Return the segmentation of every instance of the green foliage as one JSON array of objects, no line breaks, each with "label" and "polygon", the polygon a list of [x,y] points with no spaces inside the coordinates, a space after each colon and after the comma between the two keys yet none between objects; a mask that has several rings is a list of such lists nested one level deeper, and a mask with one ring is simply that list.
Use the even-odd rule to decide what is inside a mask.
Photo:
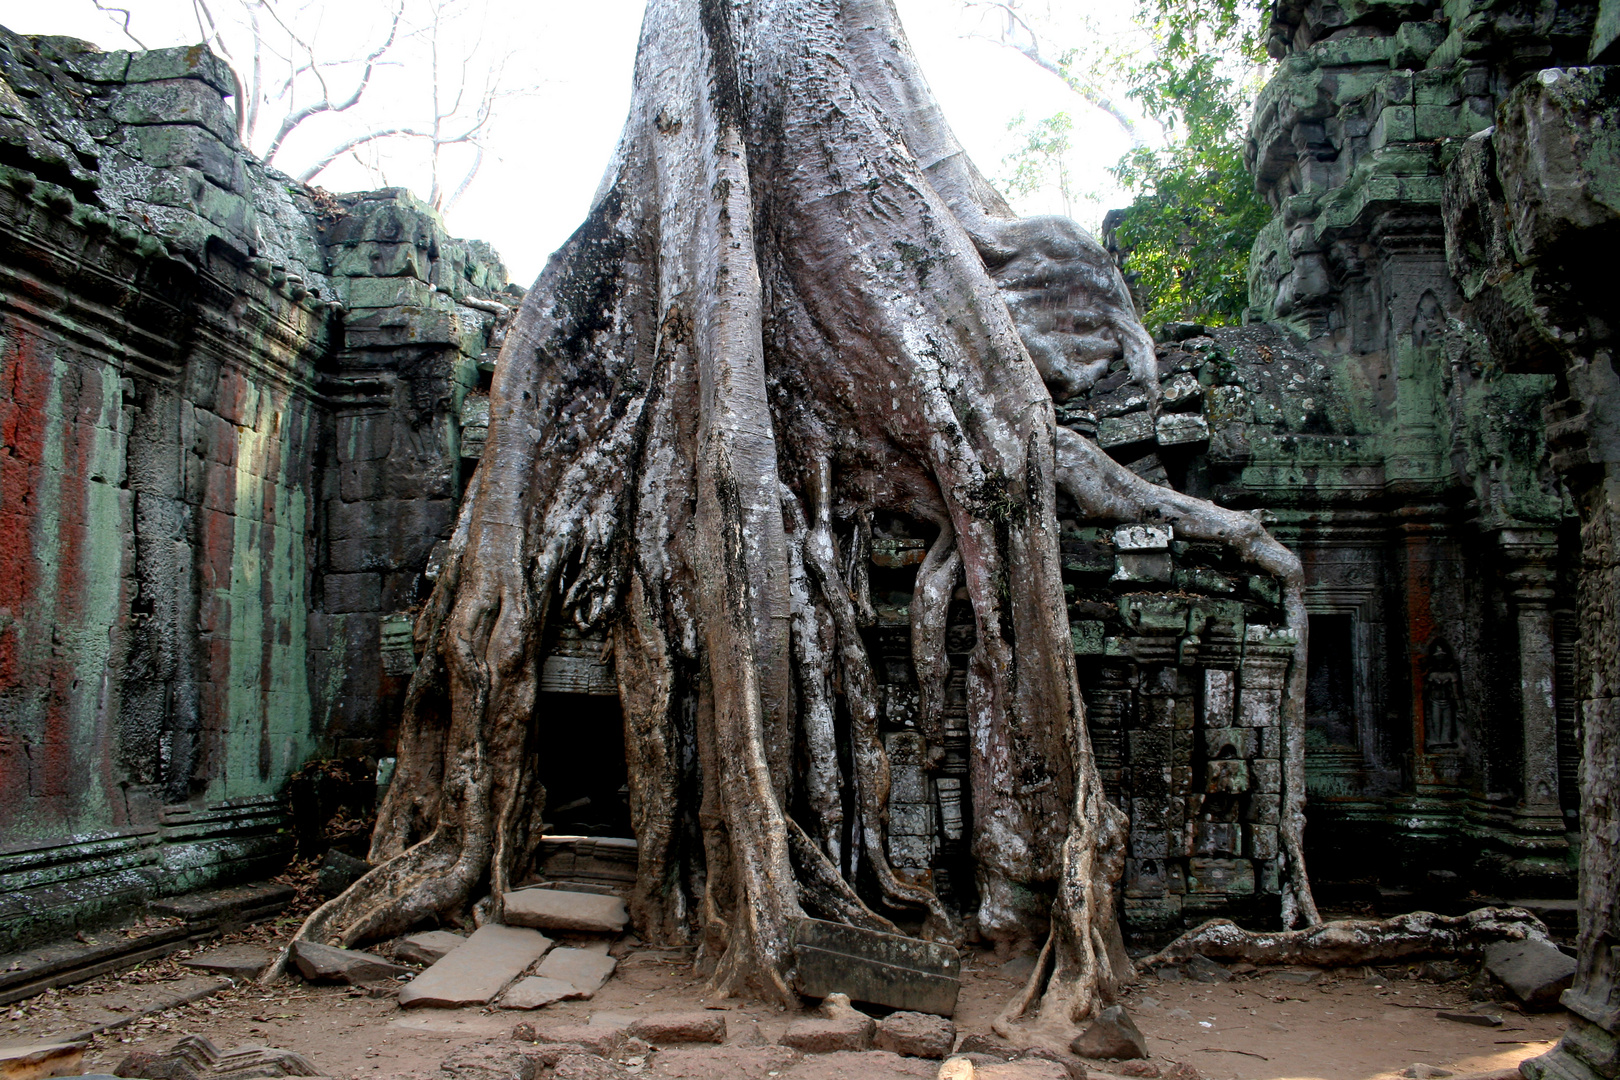
[{"label": "green foliage", "polygon": [[[1256,197],[1242,158],[1251,107],[1263,72],[1265,11],[1262,0],[1139,0],[1134,21],[1143,34],[1134,48],[1067,49],[1055,60],[1040,55],[1038,34],[1027,21],[1028,42],[1016,47],[1062,80],[1078,95],[1115,119],[1136,144],[1111,171],[1135,197],[1116,222],[1115,239],[1128,254],[1126,265],[1149,327],[1178,319],[1216,325],[1238,322],[1247,303],[1248,254],[1261,228],[1270,220],[1270,209]],[[1021,114],[1008,127],[1024,136],[1024,144],[1004,159],[1000,181],[1013,196],[1024,196],[1057,183],[1067,210],[1073,195],[1062,160],[1070,148],[1071,116],[1060,113],[1032,124]],[[1124,109],[1103,88],[1122,84],[1135,110]],[[1163,139],[1144,138],[1143,128],[1162,131]]]},{"label": "green foliage", "polygon": [[1072,118],[1065,111],[1031,124],[1021,111],[1008,125],[1008,130],[1025,136],[1024,144],[1003,159],[1004,174],[998,180],[1006,191],[1016,196],[1027,196],[1054,184],[1060,192],[1065,216],[1071,213],[1072,193],[1069,174],[1065,159],[1071,145]]},{"label": "green foliage", "polygon": [[1270,209],[1256,197],[1243,160],[1243,147],[1255,85],[1254,71],[1263,61],[1262,21],[1256,0],[1142,0],[1138,18],[1152,28],[1155,46],[1151,57],[1127,71],[1130,97],[1168,133],[1164,147],[1138,147],[1127,154],[1113,170],[1123,185],[1139,193],[1117,221],[1116,240],[1129,254],[1127,263],[1149,327],[1177,319],[1223,326],[1240,320],[1247,301],[1247,258],[1258,232],[1270,219]]}]

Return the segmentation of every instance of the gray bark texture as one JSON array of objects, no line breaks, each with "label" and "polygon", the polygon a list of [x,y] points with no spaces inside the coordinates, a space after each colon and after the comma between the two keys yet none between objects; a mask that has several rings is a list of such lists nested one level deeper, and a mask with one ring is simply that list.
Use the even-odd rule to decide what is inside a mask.
[{"label": "gray bark texture", "polygon": [[1546,925],[1523,908],[1482,908],[1455,917],[1426,912],[1414,912],[1382,920],[1360,919],[1338,920],[1300,929],[1277,932],[1248,931],[1225,919],[1212,920],[1182,935],[1140,964],[1146,970],[1183,962],[1199,955],[1219,961],[1256,963],[1261,965],[1298,964],[1326,967],[1402,962],[1436,956],[1477,956],[1494,941],[1547,940]]},{"label": "gray bark texture", "polygon": [[[1057,491],[1099,520],[1167,520],[1191,538],[1226,539],[1285,582],[1291,618],[1303,623],[1299,563],[1251,518],[1145,483],[1055,422],[1054,405],[1123,360],[1147,392],[1157,395],[1155,352],[1108,253],[1066,218],[1017,219],[957,146],[922,79],[888,0],[652,0],[645,16],[630,118],[586,222],[549,263],[510,329],[496,370],[487,448],[435,592],[417,627],[424,658],[411,689],[396,774],[380,814],[367,877],[311,916],[300,936],[349,944],[459,913],[498,919],[501,894],[527,872],[545,801],[532,768],[548,741],[533,719],[543,635],[556,619],[608,633],[620,682],[640,865],[631,911],[645,940],[694,943],[716,989],[791,1001],[791,927],[805,913],[884,930],[903,915],[935,939],[961,940],[959,916],[889,865],[885,836],[890,770],[877,730],[881,704],[863,633],[875,619],[864,568],[876,516],[901,516],[930,541],[909,608],[924,737],[943,726],[946,605],[968,600],[977,632],[967,675],[973,851],[978,871],[977,933],[1010,943],[1048,934],[1036,974],[1000,1022],[1070,1029],[1107,1000],[1126,969],[1112,892],[1124,861],[1125,816],[1105,800],[1087,737],[1059,570]],[[1303,783],[1290,780],[1289,913],[1314,921],[1298,840]],[[1052,897],[1049,927],[1022,923],[1030,893]],[[1292,768],[1300,767],[1301,691],[1289,696]]]}]

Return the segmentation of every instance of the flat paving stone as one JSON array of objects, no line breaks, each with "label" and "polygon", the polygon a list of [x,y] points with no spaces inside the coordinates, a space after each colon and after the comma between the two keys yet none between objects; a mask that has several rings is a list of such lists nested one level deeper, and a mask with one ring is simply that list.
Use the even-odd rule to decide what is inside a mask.
[{"label": "flat paving stone", "polygon": [[181,966],[198,971],[221,975],[240,980],[255,980],[268,966],[273,958],[272,954],[263,949],[241,945],[225,945],[195,955],[180,962]]},{"label": "flat paving stone", "polygon": [[624,901],[618,897],[555,889],[528,888],[506,893],[503,900],[505,922],[509,925],[549,930],[617,934],[623,932],[630,918]]},{"label": "flat paving stone", "polygon": [[537,970],[536,976],[562,981],[573,985],[579,998],[589,998],[602,986],[615,970],[617,961],[610,956],[573,948],[558,948],[551,951]]},{"label": "flat paving stone", "polygon": [[487,923],[476,931],[461,945],[446,955],[401,990],[398,1001],[402,1007],[436,1006],[441,1007],[487,1004],[551,948],[551,940],[535,930]]},{"label": "flat paving stone", "polygon": [[549,977],[531,976],[520,979],[506,990],[501,996],[499,1004],[504,1008],[523,1009],[538,1009],[559,1001],[571,999],[580,995],[572,983]]},{"label": "flat paving stone", "polygon": [[401,941],[394,954],[397,959],[426,966],[434,964],[465,941],[465,936],[448,931],[436,930],[409,935]]}]

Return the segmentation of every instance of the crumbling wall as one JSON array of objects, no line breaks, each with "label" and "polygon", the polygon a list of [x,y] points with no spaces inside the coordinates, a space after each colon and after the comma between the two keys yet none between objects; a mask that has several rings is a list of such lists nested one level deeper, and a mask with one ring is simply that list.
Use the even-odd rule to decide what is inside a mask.
[{"label": "crumbling wall", "polygon": [[391,719],[414,660],[408,633],[384,654],[390,620],[406,625],[433,547],[447,535],[467,469],[461,457],[459,412],[505,307],[505,274],[489,248],[449,238],[434,213],[401,190],[332,199],[261,166],[237,142],[228,69],[203,48],[107,53],[67,39],[25,39],[0,31],[0,614],[0,769],[9,795],[0,811],[1,949],[108,917],[147,898],[278,868],[287,853],[285,779],[314,755],[386,753]]}]

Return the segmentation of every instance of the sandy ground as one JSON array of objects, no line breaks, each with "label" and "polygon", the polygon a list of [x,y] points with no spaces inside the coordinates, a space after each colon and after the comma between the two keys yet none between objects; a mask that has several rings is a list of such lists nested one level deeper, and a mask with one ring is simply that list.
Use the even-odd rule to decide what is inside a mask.
[{"label": "sandy ground", "polygon": [[[85,1061],[85,1072],[112,1071],[130,1049],[162,1045],[182,1034],[203,1034],[222,1048],[264,1044],[304,1053],[326,1076],[365,1079],[403,1075],[439,1076],[439,1062],[466,1043],[508,1036],[516,1022],[581,1023],[591,1018],[709,1007],[726,1010],[728,1045],[655,1052],[640,1069],[648,1077],[758,1078],[932,1077],[937,1064],[883,1055],[803,1057],[774,1045],[794,1014],[749,1002],[708,1000],[684,954],[621,945],[618,972],[593,1000],[561,1003],[533,1013],[498,1009],[400,1010],[391,999],[370,997],[360,990],[290,981],[271,988],[243,984],[214,997],[146,1018],[96,1039]],[[1525,1015],[1504,1006],[1502,1027],[1482,1027],[1436,1018],[1436,1008],[1467,1009],[1466,980],[1441,986],[1397,976],[1385,986],[1372,985],[1360,970],[1333,972],[1306,986],[1266,973],[1215,985],[1145,979],[1128,988],[1123,1002],[1146,1036],[1154,1061],[1188,1063],[1209,1080],[1382,1080],[1418,1062],[1464,1074],[1509,1067],[1548,1048],[1566,1025],[1563,1013]],[[185,971],[171,959],[0,1009],[0,1042],[44,1039],[76,1030],[74,1017],[108,995],[174,978]],[[988,953],[968,953],[956,1022],[961,1033],[989,1033],[991,1019],[1020,984],[1029,960],[1000,963]],[[228,938],[270,945],[262,930]],[[1098,1071],[1119,1072],[1119,1066],[1098,1062]]]}]

